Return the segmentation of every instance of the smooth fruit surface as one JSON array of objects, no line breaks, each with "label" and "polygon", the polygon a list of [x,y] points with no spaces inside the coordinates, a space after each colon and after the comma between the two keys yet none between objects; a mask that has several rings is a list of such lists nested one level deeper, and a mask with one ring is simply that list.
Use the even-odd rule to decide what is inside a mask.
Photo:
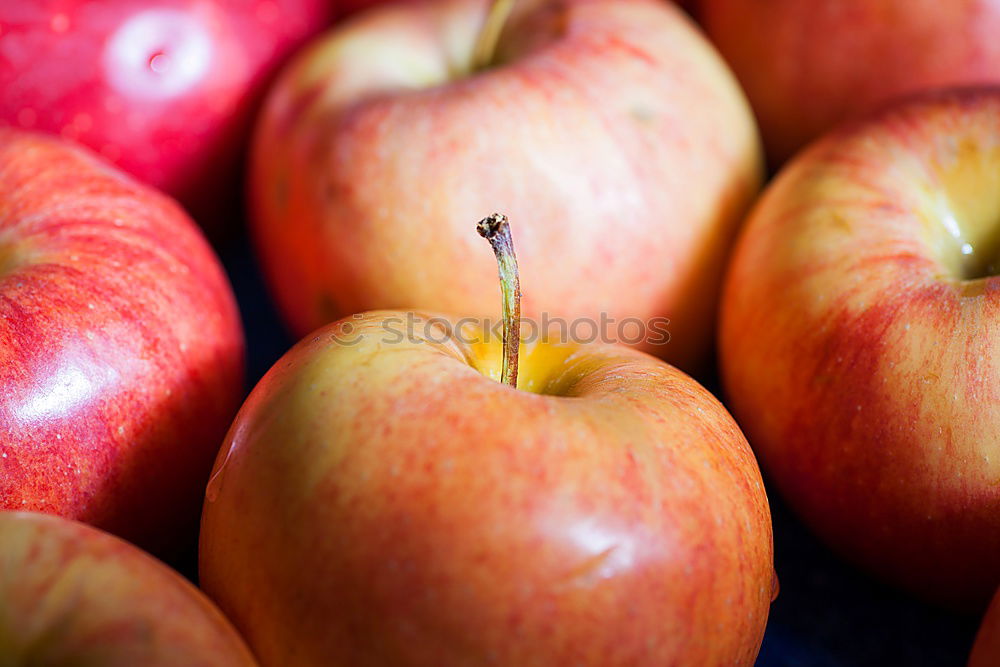
[{"label": "smooth fruit surface", "polygon": [[198,222],[214,230],[222,226],[231,213],[252,111],[275,69],[298,43],[324,26],[333,6],[329,0],[104,0],[16,0],[0,3],[0,125],[52,133],[81,142],[136,177],[173,195],[191,210]]},{"label": "smooth fruit surface", "polygon": [[166,555],[194,534],[202,492],[215,454],[242,395],[243,336],[235,301],[221,266],[196,227],[174,202],[131,179],[84,150],[43,135],[0,130],[0,509],[53,513],[93,524]]},{"label": "smooth fruit surface", "polygon": [[103,667],[171,667],[179,665],[194,667],[252,666],[256,664],[242,640],[213,604],[180,575],[128,543],[83,524],[34,513],[0,512],[0,645],[0,655],[6,665],[99,665]]},{"label": "smooth fruit surface", "polygon": [[500,344],[464,342],[443,332],[458,330],[456,320],[417,315],[409,336],[399,333],[407,314],[381,312],[346,319],[315,332],[281,359],[252,392],[230,432],[208,488],[203,516],[200,571],[202,585],[240,629],[264,665],[580,665],[753,664],[766,622],[773,580],[770,514],[756,463],[739,429],[719,402],[689,377],[653,357],[619,346],[525,346],[521,351],[519,389],[498,383]]},{"label": "smooth fruit surface", "polygon": [[965,607],[984,605],[1000,580],[1000,311],[1000,89],[981,89],[932,94],[842,129],[815,144],[781,172],[751,214],[736,249],[723,296],[720,347],[722,373],[731,408],[777,487],[813,528],[837,549],[887,580],[942,602]]},{"label": "smooth fruit surface", "polygon": [[671,4],[645,0],[518,1],[489,68],[471,71],[472,49],[486,16],[486,0],[443,0],[380,6],[354,16],[301,53],[272,90],[254,137],[250,195],[256,242],[269,282],[292,329],[300,335],[346,314],[377,308],[421,308],[488,318],[496,308],[496,283],[486,250],[466,225],[485,211],[503,210],[514,223],[524,284],[523,316],[587,321],[669,318],[670,342],[650,350],[687,370],[698,368],[710,351],[720,275],[735,228],[759,187],[761,155],[751,113],[730,72],[684,13]]},{"label": "smooth fruit surface", "polygon": [[930,88],[1000,82],[1000,4],[994,0],[876,0],[845,2],[840,0],[696,0],[696,12],[712,40],[729,62],[747,93],[760,124],[770,160],[777,166],[813,139],[841,121],[867,113],[894,98]]}]

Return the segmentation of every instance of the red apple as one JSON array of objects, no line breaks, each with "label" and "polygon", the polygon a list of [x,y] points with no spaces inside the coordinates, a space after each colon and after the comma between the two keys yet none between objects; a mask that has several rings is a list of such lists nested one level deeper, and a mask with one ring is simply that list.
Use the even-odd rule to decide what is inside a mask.
[{"label": "red apple", "polygon": [[[494,382],[496,347],[395,339],[407,314],[381,311],[327,326],[294,348],[260,381],[243,408],[218,459],[203,514],[200,571],[202,586],[236,624],[265,665],[668,665],[753,664],[763,633],[772,590],[772,546],[767,502],[753,455],[724,407],[689,377],[650,356],[618,346],[533,346],[521,352],[521,391]],[[416,317],[413,327],[433,340],[456,321]]]},{"label": "red apple", "polygon": [[985,88],[928,95],[838,130],[808,149],[781,172],[752,212],[736,249],[726,282],[721,314],[720,366],[731,406],[776,486],[814,529],[838,550],[887,580],[947,604],[969,607],[985,604],[1000,580],[1000,263],[1000,88]]},{"label": "red apple", "polygon": [[79,665],[164,667],[182,665],[188,667],[251,666],[256,664],[242,640],[214,605],[180,575],[128,543],[93,528],[64,519],[32,513],[0,512],[0,653],[7,665]]},{"label": "red apple", "polygon": [[201,583],[240,628],[263,663],[269,665],[664,665],[751,665],[760,646],[773,586],[771,529],[767,501],[752,452],[727,411],[702,386],[660,360],[622,346],[531,342],[521,349],[516,342],[520,290],[506,218],[494,215],[479,224],[498,256],[504,297],[503,346],[475,323],[390,310],[353,316],[315,332],[279,361],[252,392],[229,433],[207,490],[201,537]]},{"label": "red apple", "polygon": [[992,603],[984,618],[978,634],[967,667],[996,667],[1000,662],[1000,590],[994,598]]},{"label": "red apple", "polygon": [[673,5],[652,0],[522,0],[516,4],[491,58],[477,65],[474,56],[490,3],[485,0],[439,0],[432,2],[383,5],[354,16],[301,53],[271,91],[254,137],[250,194],[257,247],[272,288],[291,328],[300,335],[349,313],[378,308],[418,308],[484,317],[493,312],[495,287],[484,248],[476,248],[464,225],[483,210],[502,207],[521,222],[520,247],[523,275],[534,287],[524,301],[525,317],[579,319],[670,318],[670,343],[644,347],[688,369],[697,369],[710,351],[720,276],[734,230],[760,185],[760,151],[751,113],[730,72],[687,17]]},{"label": "red apple", "polygon": [[1000,81],[1000,3],[990,0],[869,0],[850,2],[839,0],[695,0],[696,10],[710,37],[734,69],[748,95],[761,126],[769,157],[776,165],[841,120],[867,112],[897,96],[935,87]]},{"label": "red apple", "polygon": [[0,509],[43,511],[88,522],[168,555],[193,536],[204,486],[213,459],[242,394],[243,337],[235,302],[222,268],[194,224],[174,202],[125,176],[88,152],[53,137],[0,129]]},{"label": "red apple", "polygon": [[254,103],[275,68],[300,41],[324,26],[332,5],[331,0],[17,0],[0,3],[0,124],[61,134],[84,143],[134,175],[180,199],[201,223],[216,230],[234,199],[222,195],[238,183],[240,157]]}]

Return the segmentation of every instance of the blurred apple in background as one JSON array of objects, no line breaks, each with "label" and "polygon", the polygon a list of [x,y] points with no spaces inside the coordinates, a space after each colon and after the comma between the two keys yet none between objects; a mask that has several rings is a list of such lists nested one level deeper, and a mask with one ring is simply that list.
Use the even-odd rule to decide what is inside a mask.
[{"label": "blurred apple in background", "polygon": [[247,136],[251,113],[271,74],[295,46],[326,24],[335,0],[16,0],[0,3],[0,124],[49,132],[80,141],[134,175],[178,198],[204,226],[216,232],[233,214],[241,171],[239,162]]},{"label": "blurred apple in background", "polygon": [[569,318],[670,318],[670,342],[652,351],[687,369],[697,369],[710,353],[720,275],[735,229],[761,184],[761,154],[752,115],[732,75],[688,17],[672,4],[650,0],[520,0],[483,62],[474,57],[490,4],[484,0],[439,0],[381,6],[353,16],[299,54],[271,91],[255,134],[249,192],[256,244],[271,287],[292,330],[300,335],[346,314],[374,308],[422,308],[482,317],[495,312],[495,274],[465,226],[484,210],[503,208],[519,222],[519,252],[523,277],[535,287],[525,297],[524,316]]},{"label": "blurred apple in background", "polygon": [[844,119],[869,111],[895,96],[933,87],[1000,81],[1000,3],[993,0],[870,0],[847,2],[840,0],[695,0],[696,12],[710,36],[737,74],[756,112],[770,159],[777,166],[806,143]]},{"label": "blurred apple in background", "polygon": [[0,509],[41,511],[78,519],[123,536],[168,557],[193,546],[201,499],[214,456],[243,394],[243,338],[238,312],[224,272],[197,228],[176,203],[125,176],[85,150],[46,135],[0,130]]},{"label": "blurred apple in background", "polygon": [[884,579],[936,600],[968,608],[983,606],[1000,582],[1000,252],[1000,88],[931,94],[834,132],[801,154],[780,173],[751,214],[734,253],[721,308],[720,364],[729,403],[778,489],[803,518],[834,547]]},{"label": "blurred apple in background", "polygon": [[1000,590],[994,598],[992,603],[983,620],[971,655],[969,660],[968,667],[995,667],[1000,664]]},{"label": "blurred apple in background", "polygon": [[772,590],[772,547],[768,505],[755,460],[736,424],[717,400],[689,377],[654,358],[623,346],[524,345],[517,390],[496,381],[500,345],[473,329],[458,337],[456,321],[398,312],[379,312],[349,318],[316,332],[282,358],[254,389],[229,433],[208,488],[202,526],[200,580],[266,665],[705,665],[752,664],[764,631]]},{"label": "blurred apple in background", "polygon": [[180,575],[128,543],[93,528],[59,518],[32,513],[0,512],[0,651],[5,665],[99,665],[103,667],[164,667],[182,665],[186,667],[249,667],[256,664],[240,637],[212,603]]}]

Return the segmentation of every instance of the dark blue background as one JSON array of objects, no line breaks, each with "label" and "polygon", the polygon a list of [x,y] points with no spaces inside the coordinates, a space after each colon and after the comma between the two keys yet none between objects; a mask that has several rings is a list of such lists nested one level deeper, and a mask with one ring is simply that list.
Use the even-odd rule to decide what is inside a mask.
[{"label": "dark blue background", "polygon": [[[979,619],[961,617],[924,604],[877,583],[837,558],[813,537],[775,495],[771,494],[775,544],[775,564],[780,581],[781,592],[772,606],[768,627],[757,665],[771,667],[807,666],[811,667],[907,665],[911,667],[965,665]],[[293,343],[280,323],[267,294],[247,240],[242,237],[223,246],[222,257],[236,291],[248,336],[248,380],[250,387]]]}]

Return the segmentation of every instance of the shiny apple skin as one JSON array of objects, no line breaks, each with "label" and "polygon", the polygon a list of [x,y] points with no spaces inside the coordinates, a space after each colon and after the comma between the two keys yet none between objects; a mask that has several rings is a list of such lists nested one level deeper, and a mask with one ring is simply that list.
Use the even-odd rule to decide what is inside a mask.
[{"label": "shiny apple skin", "polygon": [[984,617],[968,662],[968,667],[996,667],[1000,662],[1000,592],[998,592]]},{"label": "shiny apple skin", "polygon": [[[929,94],[828,135],[789,164],[768,188],[745,225],[727,277],[721,312],[720,362],[728,402],[774,484],[811,527],[839,551],[882,578],[931,599],[960,607],[981,609],[1000,581],[997,556],[1000,551],[1000,278],[996,278],[1000,206],[1000,88]],[[974,252],[962,255],[965,242]]]},{"label": "shiny apple skin", "polygon": [[46,135],[0,130],[0,509],[47,512],[91,523],[171,558],[175,549],[193,546],[200,503],[214,457],[242,396],[244,340],[235,301],[221,266],[195,225],[174,202],[124,175],[86,151]]},{"label": "shiny apple skin", "polygon": [[243,406],[217,462],[203,512],[200,570],[202,586],[230,617],[264,665],[697,665],[752,664],[763,634],[772,592],[772,545],[768,505],[754,457],[730,415],[706,390],[681,372],[643,353],[617,346],[567,347],[540,345],[522,350],[520,386],[546,395],[511,388],[489,378],[499,373],[499,344],[487,346],[442,341],[435,332],[399,343],[383,331],[400,313],[375,312],[327,326],[297,345],[266,374]]},{"label": "shiny apple skin", "polygon": [[251,114],[273,72],[299,43],[325,26],[334,3],[329,0],[133,0],[16,0],[0,3],[0,124],[49,132],[82,142],[130,173],[178,198],[208,229],[219,230],[232,215],[242,169],[240,163],[249,134]]},{"label": "shiny apple skin", "polygon": [[777,166],[806,144],[843,120],[870,112],[892,99],[932,88],[999,82],[1000,74],[1000,3],[992,0],[866,0],[857,3],[834,0],[695,0],[696,10],[705,29],[737,75],[754,108],[771,162]]},{"label": "shiny apple skin", "polygon": [[99,665],[103,667],[177,667],[249,667],[256,664],[248,649],[231,625],[204,595],[170,568],[128,543],[86,525],[56,517],[26,512],[0,512],[0,652],[6,665]]},{"label": "shiny apple skin", "polygon": [[301,52],[272,89],[254,137],[250,193],[256,243],[269,283],[292,329],[300,336],[343,315],[378,308],[418,308],[483,317],[495,316],[497,288],[489,249],[470,229],[470,222],[498,209],[511,217],[524,285],[523,315],[588,320],[669,317],[670,342],[645,348],[689,371],[698,371],[711,351],[720,277],[735,229],[760,185],[761,153],[751,113],[731,74],[687,16],[671,4],[644,0],[573,0],[566,2],[519,1],[498,47],[500,66],[469,76],[469,59],[486,11],[486,0],[448,0],[381,6],[355,16]]}]

